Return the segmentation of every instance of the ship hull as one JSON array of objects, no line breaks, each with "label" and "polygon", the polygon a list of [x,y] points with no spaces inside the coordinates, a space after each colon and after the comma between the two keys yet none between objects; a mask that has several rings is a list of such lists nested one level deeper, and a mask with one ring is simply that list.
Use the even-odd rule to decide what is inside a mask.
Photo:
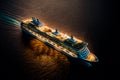
[{"label": "ship hull", "polygon": [[32,38],[35,38],[39,40],[40,41],[41,41],[46,45],[53,48],[54,49],[60,52],[64,55],[68,57],[68,58],[75,59],[81,61],[90,62],[83,59],[74,57],[73,57],[63,51],[61,51],[55,48],[54,46],[47,42],[45,42],[40,39],[39,39],[31,33],[26,30],[23,28],[25,26],[21,26],[22,32],[28,36]]},{"label": "ship hull", "polygon": [[[94,61],[91,61],[83,59],[78,56],[72,56],[69,54],[60,49],[57,48],[53,45],[48,42],[43,40],[40,38],[38,38],[38,37],[27,30],[25,28],[26,26],[21,25],[22,32],[23,32],[33,38],[35,38],[41,41],[46,44],[46,45],[51,47],[60,52],[66,56],[70,58],[79,59],[77,60],[88,62],[98,62],[98,60]],[[96,55],[95,57],[97,58]],[[24,23],[23,22],[23,24],[24,24]],[[27,27],[28,27],[28,26],[27,25]]]},{"label": "ship hull", "polygon": [[[24,26],[21,26],[22,32],[32,38],[35,38],[42,42],[46,45],[53,48],[58,51],[65,55],[66,56],[70,58],[78,59],[83,60],[83,59],[78,58],[70,56],[70,55],[63,51],[59,50],[54,46],[51,44],[47,42],[45,42],[38,38],[36,36],[24,29]],[[85,60],[84,59],[84,61],[85,61]]]}]

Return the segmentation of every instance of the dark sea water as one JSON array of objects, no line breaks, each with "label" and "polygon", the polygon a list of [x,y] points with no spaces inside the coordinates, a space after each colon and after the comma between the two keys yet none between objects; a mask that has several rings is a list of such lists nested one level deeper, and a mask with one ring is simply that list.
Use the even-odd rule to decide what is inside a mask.
[{"label": "dark sea water", "polygon": [[[5,0],[0,0],[0,36],[1,34],[0,41],[0,71],[1,75],[0,76],[0,80],[103,80],[107,79],[108,80],[109,76],[112,76],[112,73],[108,76],[105,74],[111,73],[114,65],[118,65],[114,61],[113,59],[117,56],[112,55],[113,52],[111,47],[112,29],[112,6],[111,1],[93,0]],[[31,38],[22,33],[20,26],[20,21],[24,19],[30,18],[34,17],[38,18],[44,23],[48,26],[59,29],[61,31],[70,35],[72,34],[81,39],[89,43],[89,47],[92,52],[98,57],[100,61],[97,63],[85,63],[81,61],[79,62],[72,59],[51,48],[47,46],[41,42],[33,38]]]}]

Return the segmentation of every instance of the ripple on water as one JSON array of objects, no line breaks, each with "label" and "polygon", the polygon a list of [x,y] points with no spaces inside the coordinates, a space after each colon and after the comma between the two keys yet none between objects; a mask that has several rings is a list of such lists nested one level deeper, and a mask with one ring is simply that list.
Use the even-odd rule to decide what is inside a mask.
[{"label": "ripple on water", "polygon": [[57,51],[47,46],[43,43],[36,39],[33,39],[29,41],[29,46],[25,48],[23,61],[24,61],[25,73],[28,74],[28,78],[31,74],[32,76],[32,78],[35,79],[49,80],[53,79],[52,80],[56,79],[54,80],[58,79],[56,80],[62,80],[66,78],[67,78],[67,76],[69,72],[69,66],[70,62],[69,61],[64,55]]}]

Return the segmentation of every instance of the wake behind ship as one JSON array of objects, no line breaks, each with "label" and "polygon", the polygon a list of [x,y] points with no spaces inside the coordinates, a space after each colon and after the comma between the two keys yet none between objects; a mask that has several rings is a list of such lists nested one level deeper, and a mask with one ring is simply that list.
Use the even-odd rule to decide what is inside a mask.
[{"label": "wake behind ship", "polygon": [[21,23],[21,27],[22,31],[24,31],[26,33],[31,35],[32,36],[33,36],[39,40],[50,46],[64,54],[70,56],[70,57],[79,59],[91,62],[98,62],[98,58],[92,53],[91,53],[87,47],[88,43],[84,42],[83,41],[76,38],[72,36],[69,36],[60,32],[56,29],[55,30],[47,26],[43,25],[43,23],[42,23],[37,19],[35,19],[34,16],[31,20],[29,19],[30,20],[25,20],[22,22]]}]

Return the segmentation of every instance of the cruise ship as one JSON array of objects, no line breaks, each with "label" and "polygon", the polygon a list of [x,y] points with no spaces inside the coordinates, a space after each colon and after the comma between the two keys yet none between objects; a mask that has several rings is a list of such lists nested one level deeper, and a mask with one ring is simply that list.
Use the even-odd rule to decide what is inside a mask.
[{"label": "cruise ship", "polygon": [[53,48],[66,55],[70,57],[86,61],[91,62],[97,62],[99,61],[97,57],[96,58],[95,54],[91,53],[88,48],[87,45],[89,44],[85,42],[71,35],[71,36],[62,33],[56,29],[54,29],[44,25],[44,24],[37,19],[33,17],[31,18],[33,19],[27,19],[22,21],[21,23],[21,27],[22,31],[32,36],[41,41],[47,45],[48,45]]}]

